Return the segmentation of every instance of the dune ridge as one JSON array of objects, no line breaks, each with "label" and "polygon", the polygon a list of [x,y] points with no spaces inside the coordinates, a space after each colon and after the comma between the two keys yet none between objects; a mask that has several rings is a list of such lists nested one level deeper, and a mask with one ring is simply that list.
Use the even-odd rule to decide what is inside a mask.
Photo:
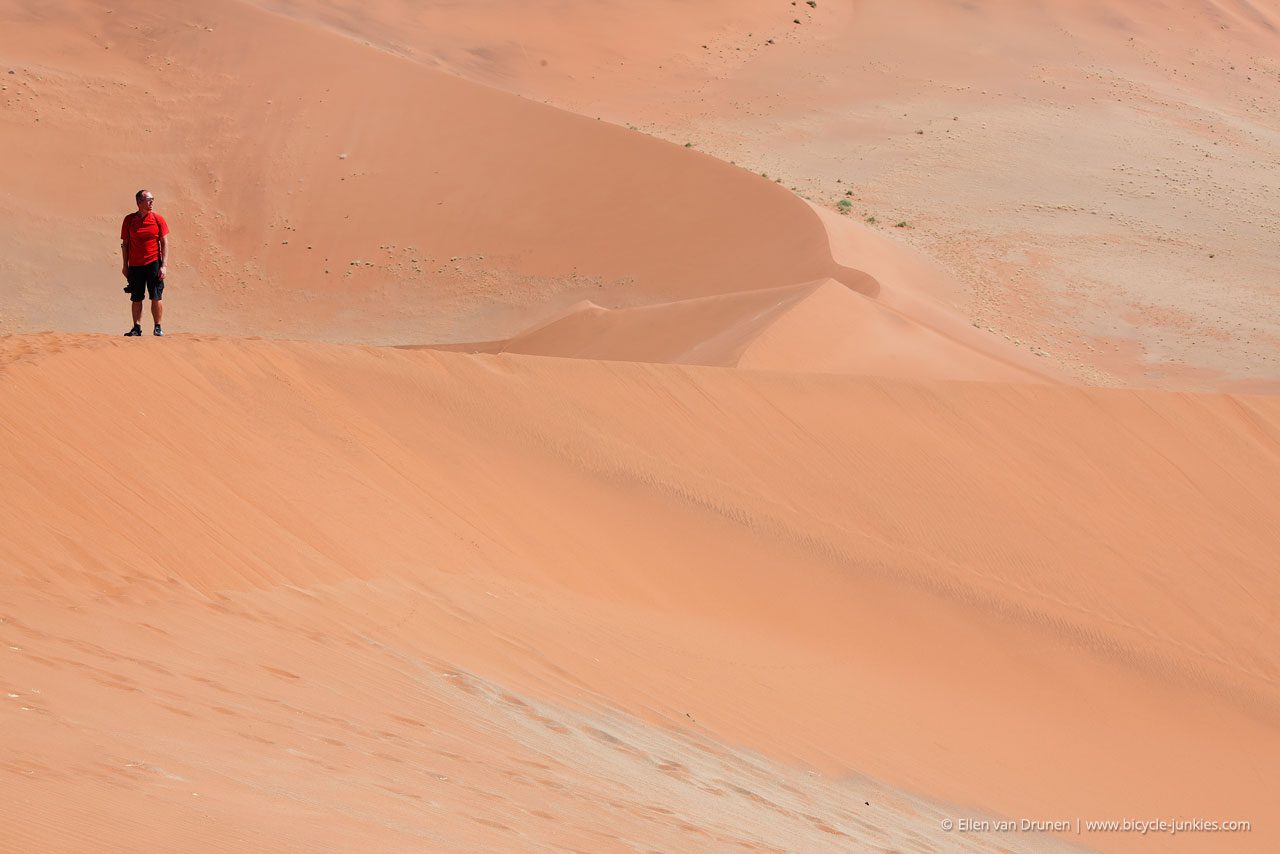
[{"label": "dune ridge", "polygon": [[953,379],[1043,382],[1049,378],[1024,366],[1022,357],[1010,364],[980,347],[969,347],[857,293],[833,279],[799,285],[612,310],[586,301],[509,339],[471,344],[419,345],[424,347],[478,353],[511,353],[578,358],[848,374],[906,379]]}]

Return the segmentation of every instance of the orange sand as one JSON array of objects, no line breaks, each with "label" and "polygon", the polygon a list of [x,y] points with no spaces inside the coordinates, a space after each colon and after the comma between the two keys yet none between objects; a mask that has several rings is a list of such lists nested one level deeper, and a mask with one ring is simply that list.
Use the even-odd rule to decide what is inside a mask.
[{"label": "orange sand", "polygon": [[[1275,850],[1279,759],[1280,405],[1277,385],[1273,192],[1274,3],[900,3],[567,3],[553,15],[527,4],[184,2],[115,8],[69,0],[0,8],[0,297],[0,398],[0,851],[635,850]],[[175,231],[165,339],[127,340],[115,237],[133,190],[146,186]],[[1012,833],[946,830],[945,819],[1248,819],[1248,834]],[[1199,266],[1207,235],[1231,248],[1210,288]],[[1205,206],[1198,225],[1181,217],[1187,198]]]}]

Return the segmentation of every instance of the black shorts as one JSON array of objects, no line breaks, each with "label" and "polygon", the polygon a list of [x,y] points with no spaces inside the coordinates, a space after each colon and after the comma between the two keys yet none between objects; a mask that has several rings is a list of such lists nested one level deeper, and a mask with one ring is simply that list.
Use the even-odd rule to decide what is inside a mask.
[{"label": "black shorts", "polygon": [[144,294],[154,301],[161,300],[165,282],[159,278],[160,261],[156,261],[142,266],[129,266],[127,271],[128,289],[132,303],[144,301]]}]

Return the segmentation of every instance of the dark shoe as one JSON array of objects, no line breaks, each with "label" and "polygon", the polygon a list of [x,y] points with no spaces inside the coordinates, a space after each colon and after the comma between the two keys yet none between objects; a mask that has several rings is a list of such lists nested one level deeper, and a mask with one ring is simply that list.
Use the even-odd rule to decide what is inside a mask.
[{"label": "dark shoe", "polygon": [[164,334],[160,325],[156,325],[153,332],[154,336],[160,337]]},{"label": "dark shoe", "polygon": [[136,325],[129,331],[124,333],[124,337],[138,337],[142,335],[140,326]]}]

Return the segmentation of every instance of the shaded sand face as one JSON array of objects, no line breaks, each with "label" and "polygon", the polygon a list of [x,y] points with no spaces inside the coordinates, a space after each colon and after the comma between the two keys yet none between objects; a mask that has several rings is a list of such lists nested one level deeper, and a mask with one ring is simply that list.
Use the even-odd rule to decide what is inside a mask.
[{"label": "shaded sand face", "polygon": [[[116,9],[73,0],[0,8],[0,140],[0,342],[0,795],[0,851],[345,850],[814,851],[1275,850],[1280,732],[1276,554],[1280,554],[1280,409],[1274,391],[1272,86],[1275,10],[1267,4],[974,4],[570,3],[552,13],[524,4],[185,3]],[[146,185],[173,229],[166,339],[127,339],[116,248],[121,200]],[[1075,820],[1249,821],[1244,834],[1091,832]],[[992,830],[999,820],[1068,823],[1060,832]]]}]

